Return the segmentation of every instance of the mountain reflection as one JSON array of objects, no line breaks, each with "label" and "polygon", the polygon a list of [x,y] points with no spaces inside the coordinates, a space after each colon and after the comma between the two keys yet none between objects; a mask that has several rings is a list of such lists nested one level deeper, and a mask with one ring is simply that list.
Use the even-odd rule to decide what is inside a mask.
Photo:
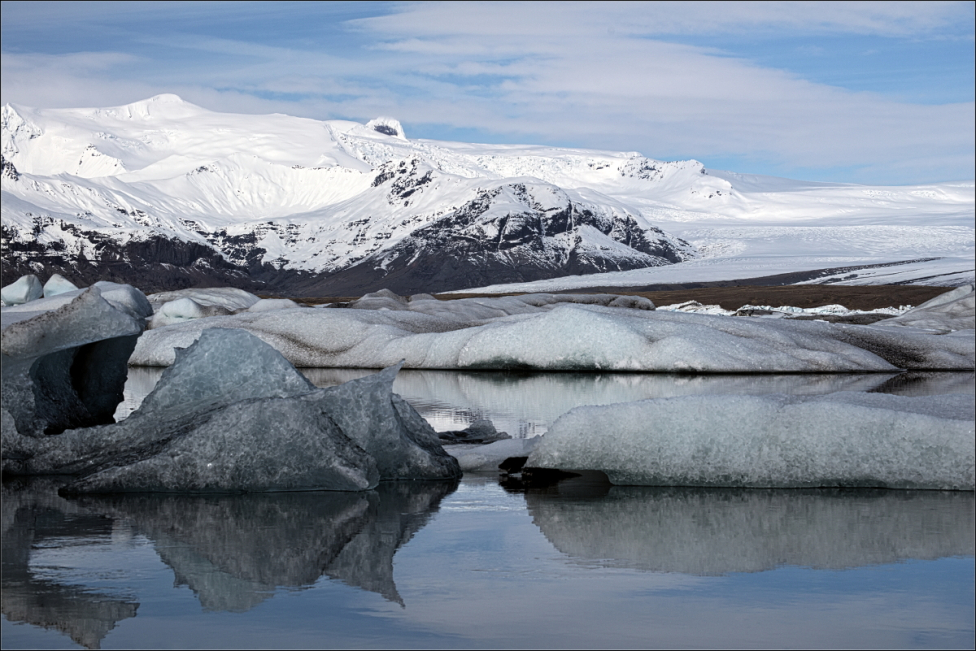
[{"label": "mountain reflection", "polygon": [[92,514],[57,496],[57,482],[37,478],[30,481],[4,482],[2,492],[2,578],[0,594],[0,610],[9,621],[26,623],[64,633],[81,646],[96,650],[105,636],[121,620],[135,616],[139,604],[131,597],[108,594],[77,585],[67,584],[46,576],[29,565],[32,549],[55,545],[68,538],[80,545],[109,546],[112,542],[114,521],[97,514]]},{"label": "mountain reflection", "polygon": [[152,540],[161,559],[175,571],[177,585],[187,585],[197,596],[206,611],[248,611],[272,595],[279,587],[300,588],[312,586],[322,575],[339,580],[348,585],[377,593],[389,600],[403,605],[393,578],[393,554],[425,525],[444,497],[454,491],[456,484],[448,482],[390,482],[364,493],[314,492],[214,496],[136,495],[83,498],[87,508],[129,521],[134,530]]},{"label": "mountain reflection", "polygon": [[970,492],[852,490],[733,490],[591,486],[575,487],[570,480],[547,490],[534,490],[526,493],[527,506],[535,524],[557,549],[576,560],[643,570],[708,575],[769,570],[786,564],[822,569],[838,569],[916,559],[923,560],[974,554],[974,495]]}]

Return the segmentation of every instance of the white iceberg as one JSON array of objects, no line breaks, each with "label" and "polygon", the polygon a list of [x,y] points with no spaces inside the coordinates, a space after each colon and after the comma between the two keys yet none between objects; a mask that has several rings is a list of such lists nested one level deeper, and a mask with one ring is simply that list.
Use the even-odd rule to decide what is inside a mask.
[{"label": "white iceberg", "polygon": [[260,300],[258,296],[244,290],[230,287],[219,287],[217,288],[194,288],[155,293],[148,296],[149,301],[155,308],[165,303],[183,298],[189,298],[201,305],[208,306],[217,306],[225,308],[231,312],[246,309]]},{"label": "white iceberg", "polygon": [[566,470],[593,470],[605,473],[613,484],[622,485],[729,487],[870,487],[916,489],[974,490],[974,437],[973,396],[958,395],[911,398],[881,394],[839,393],[809,398],[780,395],[756,396],[697,396],[574,409],[558,419],[529,458],[525,467]]},{"label": "white iceberg", "polygon": [[500,464],[507,459],[513,457],[527,457],[537,446],[543,437],[537,436],[527,439],[505,439],[482,445],[476,444],[459,444],[446,446],[445,450],[458,460],[461,470],[465,472],[498,472]]},{"label": "white iceberg", "polygon": [[298,303],[289,299],[261,299],[247,308],[247,312],[263,312],[282,309],[287,309],[300,307]]},{"label": "white iceberg", "polygon": [[232,314],[230,310],[220,305],[203,305],[188,297],[183,297],[164,303],[158,308],[149,321],[149,329],[155,329],[195,319]]},{"label": "white iceberg", "polygon": [[[98,281],[92,286],[98,289],[101,298],[114,307],[139,320],[145,319],[153,315],[153,308],[143,293],[130,285],[104,281]],[[84,288],[60,292],[52,296],[46,296],[26,304],[17,305],[3,308],[4,319],[24,319],[40,313],[57,309],[70,303],[88,288]]]},{"label": "white iceberg", "polygon": [[59,274],[55,273],[49,279],[43,286],[43,296],[47,298],[68,292],[74,291],[79,289],[76,285]]},{"label": "white iceberg", "polygon": [[43,287],[38,279],[34,274],[21,276],[18,280],[4,287],[0,291],[0,300],[2,300],[4,306],[10,306],[19,305],[33,301],[43,296]]}]

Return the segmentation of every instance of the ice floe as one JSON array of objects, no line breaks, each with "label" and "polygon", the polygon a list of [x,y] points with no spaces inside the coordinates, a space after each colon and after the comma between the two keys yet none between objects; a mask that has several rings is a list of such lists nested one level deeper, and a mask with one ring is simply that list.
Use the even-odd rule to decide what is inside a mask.
[{"label": "ice floe", "polygon": [[573,409],[556,421],[526,463],[526,467],[567,470],[592,470],[604,472],[615,485],[731,487],[864,487],[974,490],[974,435],[973,396],[955,395],[911,398],[879,394],[837,393],[809,398],[780,395],[758,396],[698,396]]},{"label": "ice floe", "polygon": [[149,329],[153,329],[184,322],[189,320],[213,316],[229,315],[232,311],[220,305],[203,305],[188,297],[182,297],[163,303],[155,312],[149,322]]},{"label": "ice floe", "polygon": [[173,363],[175,348],[189,346],[207,327],[244,328],[273,346],[296,366],[307,367],[384,368],[405,360],[404,368],[568,371],[739,372],[825,372],[888,371],[896,369],[973,369],[975,344],[972,337],[946,337],[912,328],[882,328],[808,321],[750,319],[654,310],[608,307],[618,298],[611,295],[534,295],[449,301],[404,299],[372,294],[349,306],[356,309],[290,309],[199,319],[151,331],[141,338],[130,364],[163,367]]}]

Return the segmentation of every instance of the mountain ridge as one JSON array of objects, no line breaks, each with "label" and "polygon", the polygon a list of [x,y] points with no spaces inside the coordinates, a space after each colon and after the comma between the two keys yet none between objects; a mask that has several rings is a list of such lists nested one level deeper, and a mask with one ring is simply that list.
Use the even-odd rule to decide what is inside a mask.
[{"label": "mountain ridge", "polygon": [[267,116],[214,113],[169,94],[118,107],[87,109],[37,109],[8,105],[2,107],[3,284],[28,271],[89,275],[102,266],[158,290],[203,283],[222,283],[288,293],[293,286],[354,293],[387,287],[399,292],[434,292],[579,275],[655,268],[707,257],[723,247],[708,241],[689,242],[672,228],[721,222],[802,221],[829,215],[868,213],[885,201],[926,214],[930,223],[956,223],[966,196],[946,184],[903,189],[798,182],[707,170],[699,161],[657,161],[635,153],[519,145],[484,145],[408,139],[400,122],[384,116],[363,124],[342,120],[320,121],[277,114]]}]

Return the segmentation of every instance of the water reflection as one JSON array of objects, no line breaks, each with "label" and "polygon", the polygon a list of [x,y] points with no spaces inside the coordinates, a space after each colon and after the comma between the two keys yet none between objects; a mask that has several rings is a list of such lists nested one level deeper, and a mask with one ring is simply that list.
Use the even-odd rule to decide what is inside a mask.
[{"label": "water reflection", "polygon": [[317,492],[211,496],[147,495],[87,497],[80,500],[88,509],[130,522],[133,529],[152,540],[161,559],[176,572],[177,585],[186,585],[195,593],[206,611],[248,611],[269,597],[280,587],[299,588],[311,586],[323,575],[378,594],[402,605],[393,577],[393,557],[396,551],[424,526],[444,497],[456,488],[451,482],[381,482],[376,490],[362,493]]},{"label": "water reflection", "polygon": [[909,560],[926,560],[974,554],[974,493],[925,491],[844,490],[736,490],[624,487],[588,484],[576,485],[571,479],[548,489],[526,492],[528,510],[539,529],[556,548],[576,561],[654,571],[707,575],[770,570],[786,564],[821,569],[839,569]]},{"label": "water reflection", "polygon": [[[836,374],[680,375],[623,373],[530,373],[403,370],[398,374],[393,390],[401,395],[439,431],[463,429],[476,420],[487,417],[497,429],[518,437],[529,437],[545,433],[551,423],[564,413],[577,406],[609,404],[647,399],[712,394],[762,394],[820,395],[841,391],[869,391],[907,395],[927,395],[953,393],[972,393],[976,388],[976,375],[972,372],[916,372],[896,374]],[[119,419],[131,412],[153,388],[163,369],[131,367],[125,391],[125,400],[115,415]],[[301,370],[317,387],[333,386],[371,374],[371,370],[306,368]]]},{"label": "water reflection", "polygon": [[49,480],[4,482],[2,492],[2,590],[0,594],[0,609],[9,621],[26,623],[64,633],[77,643],[87,648],[97,649],[105,635],[120,621],[135,616],[139,605],[131,595],[119,595],[61,581],[47,569],[30,565],[32,549],[61,546],[67,541],[79,546],[90,545],[107,547],[112,544],[113,521],[98,514],[93,514],[57,496],[57,483]]},{"label": "water reflection", "polygon": [[[53,547],[80,549],[87,545],[113,545],[113,533],[122,522],[132,535],[143,535],[176,576],[176,584],[190,587],[206,611],[247,611],[272,596],[278,588],[307,588],[324,576],[380,595],[402,605],[393,576],[393,556],[437,511],[441,500],[457,487],[449,482],[413,482],[383,483],[374,491],[359,493],[317,492],[213,496],[145,495],[101,496],[68,501],[57,496],[57,482],[33,480],[3,483],[3,542],[2,611],[8,620],[61,630],[81,645],[94,649],[119,620],[135,616],[138,602],[36,575],[31,556],[49,538]],[[69,575],[67,567],[47,567],[47,576]]]}]

